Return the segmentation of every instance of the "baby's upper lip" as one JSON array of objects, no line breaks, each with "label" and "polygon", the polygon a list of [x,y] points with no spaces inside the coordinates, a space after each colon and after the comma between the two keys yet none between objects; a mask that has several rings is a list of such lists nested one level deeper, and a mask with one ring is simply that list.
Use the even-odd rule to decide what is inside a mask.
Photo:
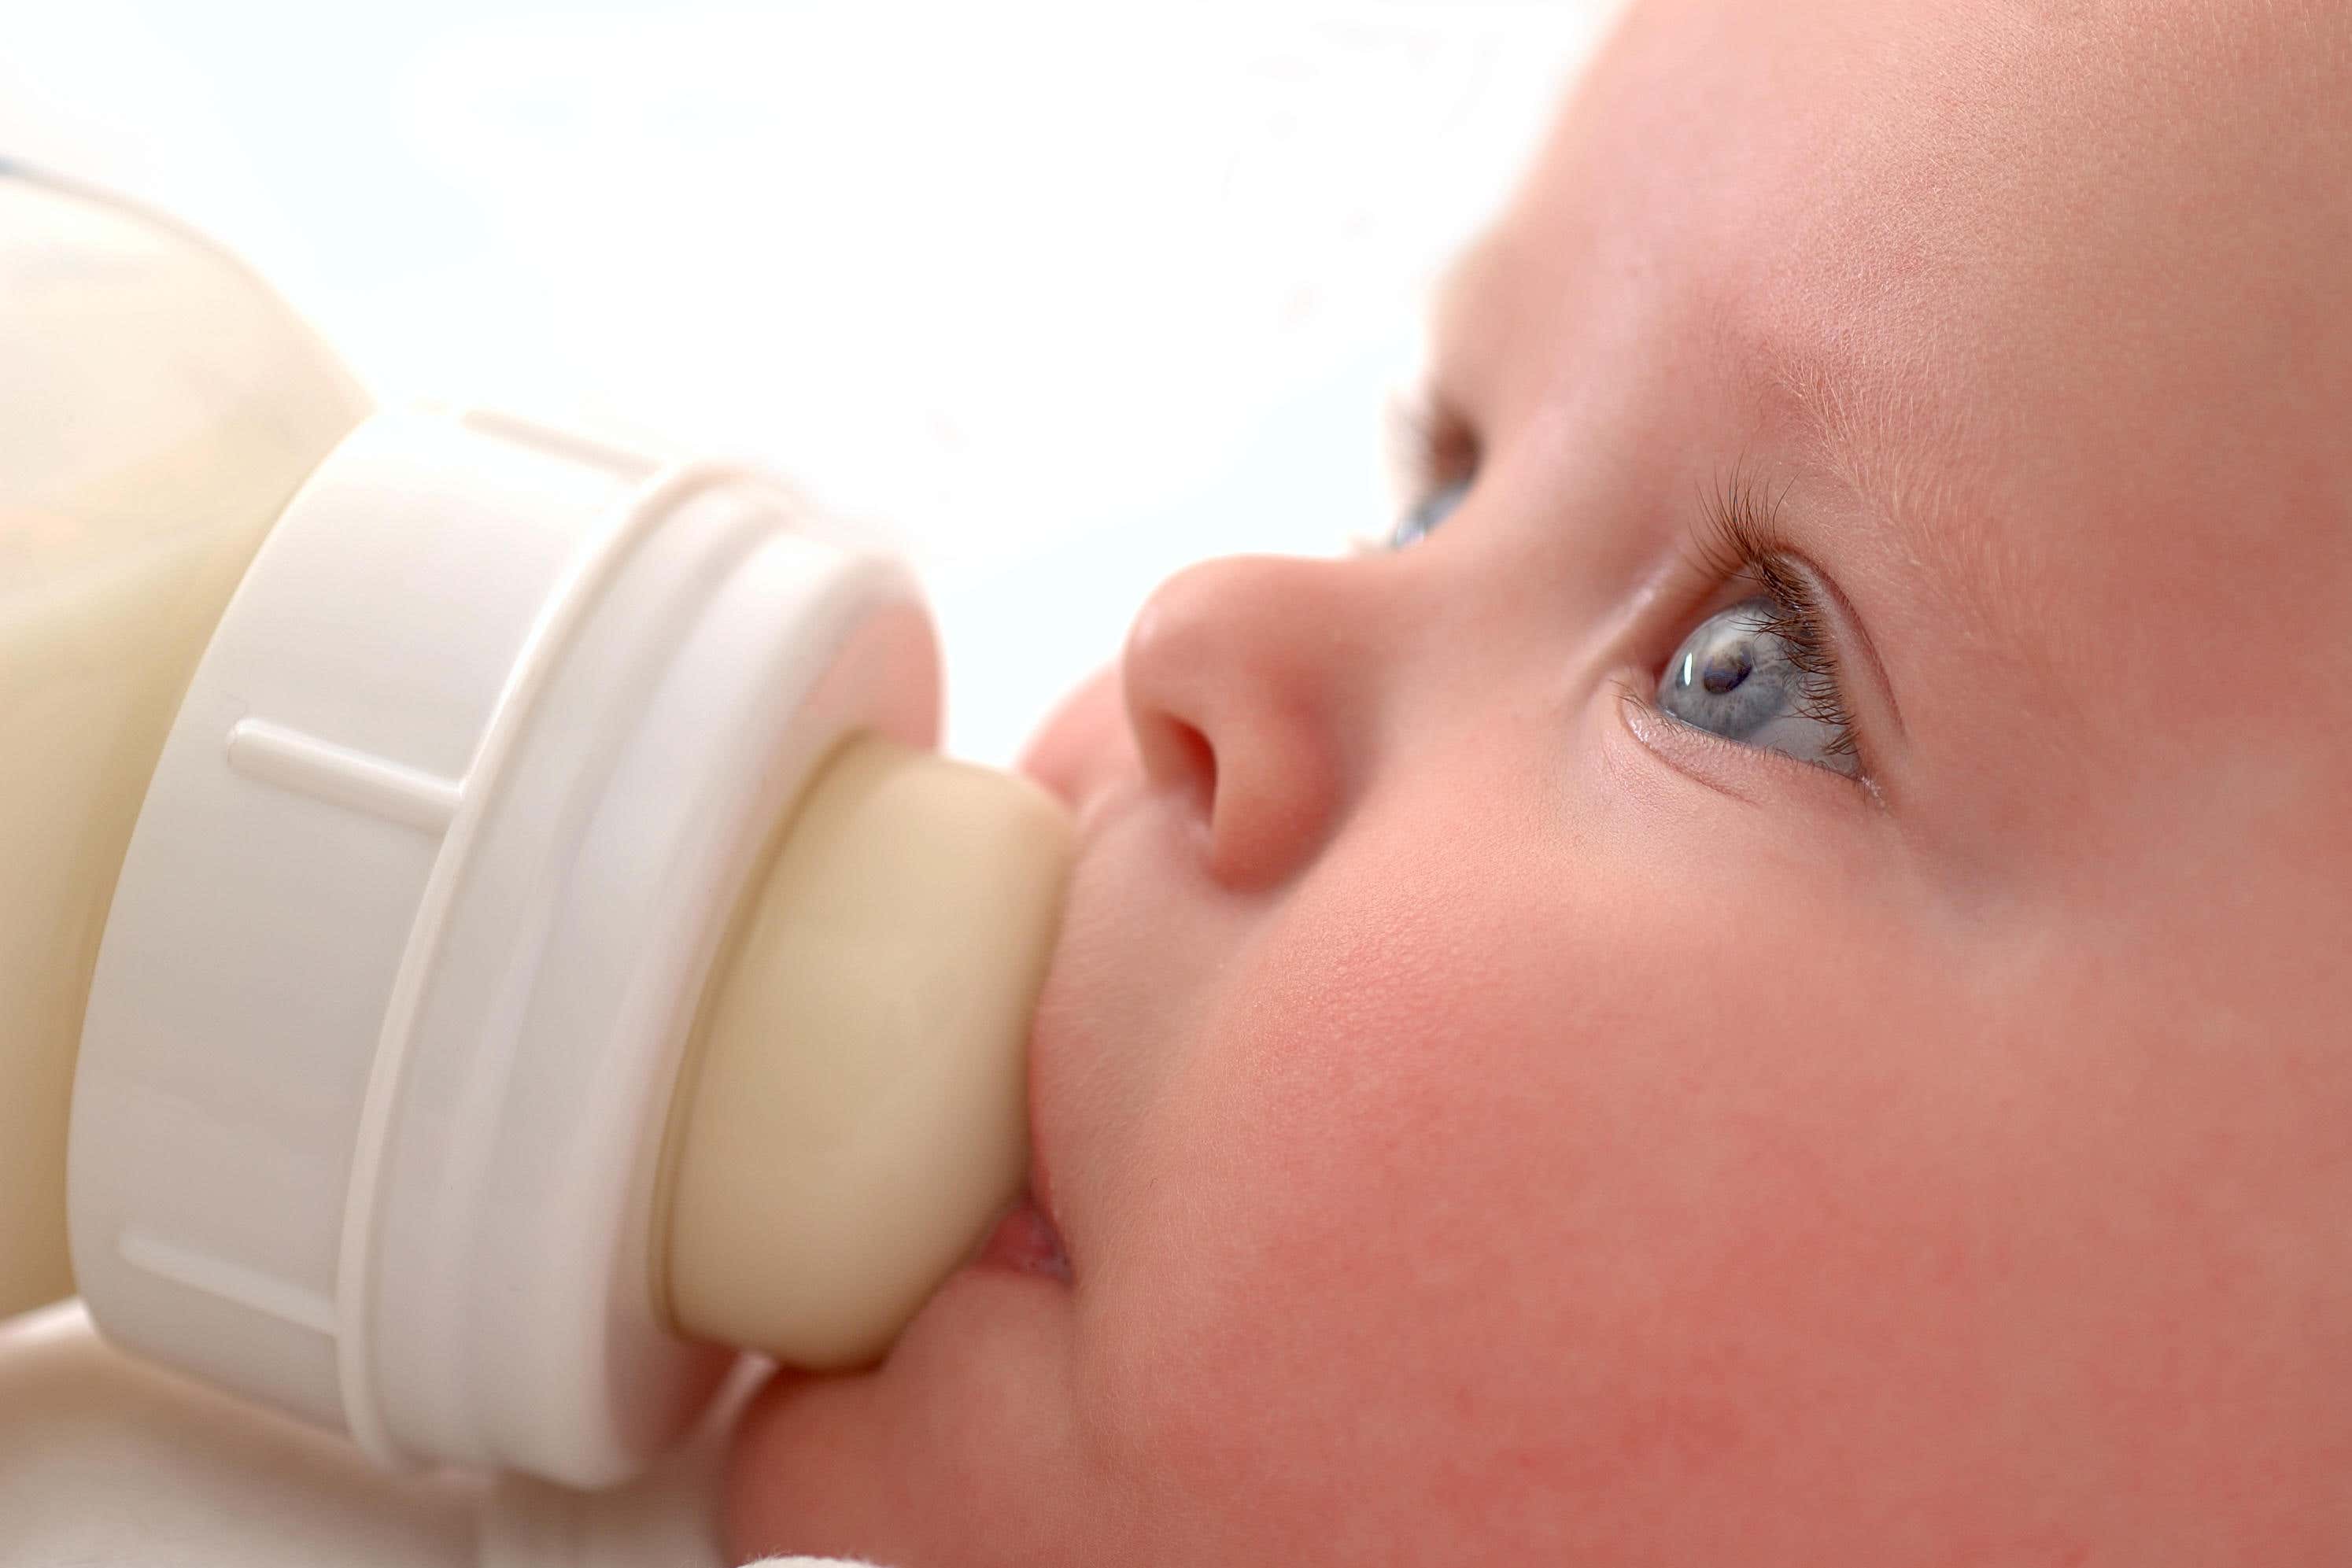
[{"label": "baby's upper lip", "polygon": [[[1055,1204],[1053,1168],[1048,1144],[1048,1129],[1055,1124],[1046,1103],[1046,1087],[1052,1078],[1046,1068],[1049,1053],[1059,1050],[1054,1008],[1047,1005],[1061,967],[1062,937],[1058,933],[1039,1001],[1032,1017],[1027,1041],[1027,1105],[1029,1130],[1029,1149],[1026,1176],[1028,1200],[1067,1248],[1067,1239]],[[1073,857],[1070,884],[1065,894],[1064,921],[1068,919],[1068,904],[1076,888],[1077,868],[1084,863],[1097,814],[1093,809],[1101,792],[1078,806],[1076,848]]]},{"label": "baby's upper lip", "polygon": [[1073,1242],[1063,1205],[1072,1195],[1056,1189],[1056,1134],[1066,1126],[1055,1101],[1072,1061],[1096,1045],[1074,1020],[1086,1015],[1066,1007],[1062,992],[1073,977],[1065,961],[1073,914],[1089,885],[1088,868],[1097,868],[1105,837],[1150,799],[1149,782],[1128,725],[1117,660],[1095,674],[1055,716],[1021,758],[1018,769],[1059,798],[1074,815],[1075,846],[1062,922],[1028,1039],[1029,1200],[1062,1242],[1066,1255]]},{"label": "baby's upper lip", "polygon": [[1050,1165],[1044,1147],[1045,1124],[1043,1064],[1052,1032],[1045,1009],[1041,1007],[1032,1020],[1028,1042],[1028,1114],[1030,1136],[1027,1172],[1028,1195],[1048,1219],[1053,1219]]},{"label": "baby's upper lip", "polygon": [[1069,984],[1063,966],[1063,947],[1073,907],[1084,886],[1084,872],[1107,830],[1142,797],[1139,779],[1120,778],[1097,781],[1073,805],[1076,813],[1076,845],[1064,912],[1064,932],[1057,935],[1040,1003],[1032,1019],[1028,1045],[1030,1150],[1027,1177],[1030,1200],[1068,1252],[1073,1243],[1056,1198],[1053,1136],[1058,1122],[1049,1100],[1052,1087],[1058,1080],[1057,1064],[1066,1061],[1071,1051],[1084,1048],[1084,1041],[1075,1034],[1055,988]]},{"label": "baby's upper lip", "polygon": [[1042,1008],[1032,1024],[1029,1044],[1029,1153],[1026,1177],[1028,1200],[1060,1242],[1066,1260],[1069,1254],[1069,1239],[1056,1207],[1048,1130],[1055,1124],[1045,1103],[1046,1074],[1040,1070],[1046,1051],[1054,1049],[1055,1029]]},{"label": "baby's upper lip", "polygon": [[[1053,1069],[1071,1044],[1065,1026],[1058,1022],[1058,1007],[1048,1004],[1061,967],[1061,946],[1056,939],[1056,951],[1046,967],[1045,994],[1030,1021],[1028,1042],[1028,1121],[1030,1124],[1030,1158],[1028,1162],[1028,1193],[1038,1212],[1063,1240],[1063,1249],[1068,1249],[1070,1231],[1064,1229],[1054,1190],[1054,1130],[1058,1124],[1048,1094],[1058,1075]],[[1079,841],[1079,861],[1085,861],[1085,841]]]}]

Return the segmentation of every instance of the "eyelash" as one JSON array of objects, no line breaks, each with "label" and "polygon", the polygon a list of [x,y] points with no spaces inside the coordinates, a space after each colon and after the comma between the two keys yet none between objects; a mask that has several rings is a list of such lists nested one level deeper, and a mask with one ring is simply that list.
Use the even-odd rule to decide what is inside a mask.
[{"label": "eyelash", "polygon": [[1767,497],[1759,486],[1735,472],[1708,499],[1695,541],[1695,556],[1709,581],[1725,582],[1745,580],[1755,584],[1769,602],[1764,627],[1783,643],[1790,663],[1804,678],[1801,712],[1832,730],[1833,737],[1825,749],[1834,755],[1858,756],[1854,718],[1844,698],[1843,672],[1817,591],[1788,563],[1792,552],[1775,525],[1780,496]]},{"label": "eyelash", "polygon": [[1377,532],[1350,531],[1346,539],[1347,550],[1355,555],[1388,554],[1401,523],[1438,491],[1475,476],[1480,458],[1478,444],[1467,423],[1441,395],[1424,384],[1391,391],[1382,410],[1381,451],[1388,469],[1391,519]]},{"label": "eyelash", "polygon": [[[1831,729],[1830,754],[1853,757],[1863,765],[1854,717],[1843,695],[1843,673],[1818,593],[1806,577],[1788,564],[1794,553],[1776,525],[1777,511],[1785,493],[1768,497],[1760,486],[1735,469],[1719,489],[1708,496],[1693,539],[1692,558],[1704,580],[1719,584],[1744,580],[1754,584],[1770,602],[1764,627],[1784,643],[1790,664],[1805,678],[1801,712]],[[1439,489],[1475,475],[1482,452],[1468,423],[1444,399],[1425,387],[1392,396],[1387,409],[1386,445],[1401,495],[1400,517]],[[1387,551],[1386,538],[1356,537],[1350,543],[1359,553]]]},{"label": "eyelash", "polygon": [[1387,445],[1408,499],[1416,498],[1442,484],[1453,482],[1476,470],[1479,444],[1465,419],[1439,394],[1426,387],[1392,395],[1387,407]]}]

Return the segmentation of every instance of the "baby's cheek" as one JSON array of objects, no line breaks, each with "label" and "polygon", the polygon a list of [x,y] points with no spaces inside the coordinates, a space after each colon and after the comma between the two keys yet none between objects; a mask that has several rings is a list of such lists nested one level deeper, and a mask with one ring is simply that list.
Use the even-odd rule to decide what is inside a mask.
[{"label": "baby's cheek", "polygon": [[[1570,1134],[1559,1041],[1537,1022],[1529,977],[1443,884],[1419,875],[1322,879],[1255,945],[1137,1134],[1124,1211],[1108,1229],[1119,1239],[1088,1285],[1110,1369],[1108,1407],[1139,1463],[1165,1477],[1172,1515],[1247,1522],[1251,1562],[1277,1542],[1314,1561],[1446,1560],[1468,1541],[1541,1547],[1558,1509],[1547,1488],[1565,1452],[1555,1362],[1569,1319],[1558,1294],[1564,1196],[1592,1188],[1598,1176],[1591,1141]],[[1202,1552],[1242,1546],[1205,1533],[1190,1543]]]},{"label": "baby's cheek", "polygon": [[[1893,1065],[1888,1045],[1926,1027],[1890,994],[1808,1014],[1831,1041],[1770,1037],[1738,974],[1701,985],[1675,956],[1671,934],[1711,911],[1601,896],[1605,868],[1586,865],[1571,896],[1542,868],[1371,860],[1324,869],[1255,945],[1139,1133],[1115,1244],[1091,1281],[1112,1427],[1196,1552],[1284,1547],[1322,1560],[1453,1560],[1612,1551],[1737,1560],[1738,1520],[1788,1512],[1789,1496],[1813,1488],[1872,1517],[1954,1454],[1943,1422],[1983,1435],[1991,1353],[1980,1309],[2006,1267],[1980,1207],[2017,1197],[1969,1178],[1969,1126],[1936,1104],[1946,1085]],[[1893,956],[1817,924],[1786,955],[1744,947],[1741,959],[1801,981],[1803,951],[1843,953],[1848,984]]]}]

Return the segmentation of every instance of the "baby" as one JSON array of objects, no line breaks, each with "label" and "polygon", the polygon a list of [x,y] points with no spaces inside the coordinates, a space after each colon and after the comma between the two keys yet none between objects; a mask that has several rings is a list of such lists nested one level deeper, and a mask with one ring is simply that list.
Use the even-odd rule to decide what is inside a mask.
[{"label": "baby", "polygon": [[1387,550],[1345,559],[1234,558],[1182,572],[1144,605],[1118,666],[1069,698],[1026,765],[1081,810],[1083,850],[1034,1043],[1034,1196],[868,1375],[780,1381],[747,1417],[730,1481],[737,1550],[844,1552],[905,1568],[1383,1563],[2009,1568],[2352,1563],[2352,7],[2284,0],[1661,0],[1634,8],[1593,67],[1514,206],[1459,269],[1438,311],[1422,501]]}]

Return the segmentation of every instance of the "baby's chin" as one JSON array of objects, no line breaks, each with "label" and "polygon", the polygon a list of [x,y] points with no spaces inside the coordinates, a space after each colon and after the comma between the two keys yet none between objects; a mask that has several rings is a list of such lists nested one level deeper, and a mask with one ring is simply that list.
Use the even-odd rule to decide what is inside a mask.
[{"label": "baby's chin", "polygon": [[1092,1558],[1089,1503],[1076,1444],[1073,1305],[1057,1242],[1041,1222],[1024,1223],[1015,1209],[984,1250],[926,1304],[880,1368],[842,1377],[781,1372],[749,1406],[737,1430],[726,1476],[723,1525],[731,1562],[780,1553],[860,1557],[902,1568],[944,1563],[978,1568],[999,1563],[1045,1566]]}]

